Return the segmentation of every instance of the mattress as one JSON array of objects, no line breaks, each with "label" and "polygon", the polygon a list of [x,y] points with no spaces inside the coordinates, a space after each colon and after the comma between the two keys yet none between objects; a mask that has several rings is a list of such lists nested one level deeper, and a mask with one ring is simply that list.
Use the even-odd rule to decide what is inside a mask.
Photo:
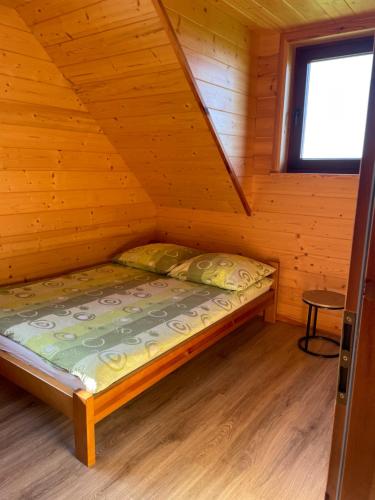
[{"label": "mattress", "polygon": [[87,389],[80,378],[48,362],[32,351],[21,345],[2,335],[0,335],[0,350],[10,354],[18,359],[52,377],[59,382],[70,388],[74,391],[81,389]]},{"label": "mattress", "polygon": [[51,279],[0,288],[0,348],[49,374],[74,389],[83,388],[92,393],[103,391],[118,380],[164,353],[240,307],[267,292],[272,284],[272,279],[266,278],[244,291],[239,292],[227,291],[216,287],[177,280],[169,277],[116,264],[105,264]]}]

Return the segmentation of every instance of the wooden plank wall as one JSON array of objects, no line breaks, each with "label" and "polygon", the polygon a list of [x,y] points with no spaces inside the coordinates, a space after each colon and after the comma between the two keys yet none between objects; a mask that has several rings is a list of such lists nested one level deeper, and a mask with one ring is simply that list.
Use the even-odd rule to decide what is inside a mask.
[{"label": "wooden plank wall", "polygon": [[216,131],[234,170],[239,178],[244,176],[248,167],[250,150],[247,146],[247,141],[254,135],[256,102],[250,92],[249,83],[254,65],[250,63],[253,49],[250,30],[236,19],[219,10],[207,0],[192,0],[188,2],[181,0],[165,0],[163,2],[188,61],[202,98],[215,126]]},{"label": "wooden plank wall", "polygon": [[151,0],[80,0],[75,2],[62,0],[47,2],[40,0],[25,1],[17,9],[67,79],[73,84],[74,89],[138,178],[155,203],[161,206],[181,207],[243,212],[243,206],[237,194],[199,103],[194,94],[166,30]]},{"label": "wooden plank wall", "polygon": [[[341,291],[346,289],[357,188],[357,176],[315,175],[272,173],[273,132],[275,120],[279,47],[279,33],[265,31],[253,33],[251,40],[252,56],[248,63],[254,66],[243,73],[249,75],[248,85],[251,105],[255,107],[253,133],[248,136],[245,167],[241,172],[242,185],[253,212],[251,217],[215,213],[206,211],[172,210],[158,209],[158,225],[160,237],[170,241],[176,241],[215,251],[219,249],[257,256],[264,259],[279,258],[281,263],[279,306],[279,318],[302,323],[306,318],[306,307],[300,302],[303,289],[320,287]],[[226,65],[221,67],[224,73],[220,78],[217,74],[221,65],[216,64],[218,37],[212,35],[223,29],[220,23],[222,16],[216,4],[201,0],[194,0],[195,7],[189,10],[189,20],[186,21],[186,5],[178,0],[166,0],[168,6],[174,6],[171,16],[192,67],[196,67],[197,56],[193,53],[191,40],[200,45],[199,54],[211,54],[211,60],[205,64],[200,56],[200,81],[209,80],[212,69],[215,63],[216,98],[221,99],[220,92],[224,95],[227,89],[218,83],[225,80],[227,71],[237,63],[236,50],[226,51]],[[322,312],[320,316],[320,326],[327,331],[339,332],[340,327],[340,314]],[[229,25],[234,21],[227,16]],[[179,16],[178,7],[184,15]]]},{"label": "wooden plank wall", "polygon": [[[201,128],[202,117],[163,28],[149,0],[123,2],[119,0],[85,0],[45,2],[41,0],[23,1],[18,10],[32,26],[32,30],[77,89],[80,95],[159,205],[158,224],[160,238],[215,250],[220,249],[251,254],[265,258],[279,258],[281,262],[280,318],[303,323],[306,311],[301,302],[302,289],[316,287],[344,290],[346,285],[357,185],[356,176],[295,175],[272,173],[273,129],[275,120],[279,34],[272,32],[254,32],[250,37],[250,55],[247,68],[245,54],[248,41],[243,42],[244,27],[229,16],[221,14],[220,4],[210,0],[195,0],[188,2],[165,0],[204,99],[229,157],[233,162],[254,214],[250,217],[228,212],[238,208],[216,148],[208,137],[206,128]],[[322,325],[326,330],[339,331],[339,315],[322,313]],[[243,139],[245,127],[243,106],[249,107],[245,147]],[[247,81],[248,91],[244,86],[244,77]]]},{"label": "wooden plank wall", "polygon": [[140,242],[153,236],[155,229],[155,208],[146,193],[80,100],[40,44],[31,33],[15,10],[0,4],[0,247],[0,283],[6,283],[55,273],[68,269],[103,261],[124,245]]}]

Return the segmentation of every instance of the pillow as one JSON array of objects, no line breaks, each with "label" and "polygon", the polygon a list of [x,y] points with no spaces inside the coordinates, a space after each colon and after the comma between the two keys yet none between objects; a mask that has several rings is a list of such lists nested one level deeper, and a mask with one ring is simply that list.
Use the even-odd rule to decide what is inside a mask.
[{"label": "pillow", "polygon": [[114,262],[131,267],[161,274],[166,274],[170,271],[177,265],[190,258],[198,255],[203,252],[190,248],[174,244],[164,243],[154,243],[133,248],[118,255],[113,259]]},{"label": "pillow", "polygon": [[173,269],[168,276],[182,280],[186,280],[215,286],[229,290],[233,290],[237,291],[244,290],[276,271],[274,268],[259,261],[238,255],[222,253],[206,253],[190,259]]}]

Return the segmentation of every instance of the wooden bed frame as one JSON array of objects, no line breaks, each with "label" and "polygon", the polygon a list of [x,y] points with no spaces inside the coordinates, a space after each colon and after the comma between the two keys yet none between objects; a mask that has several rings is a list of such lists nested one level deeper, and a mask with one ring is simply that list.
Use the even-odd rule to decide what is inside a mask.
[{"label": "wooden bed frame", "polygon": [[274,281],[272,289],[206,328],[149,363],[128,375],[98,394],[92,394],[84,390],[74,391],[50,376],[7,353],[0,351],[0,374],[19,386],[58,410],[74,421],[75,449],[76,457],[84,464],[89,467],[93,466],[96,460],[95,443],[95,424],[100,421],[150,387],[207,348],[251,319],[263,312],[265,321],[270,322],[276,322],[276,315],[279,273],[279,263],[271,260],[269,264],[276,268],[277,272],[273,275]]}]

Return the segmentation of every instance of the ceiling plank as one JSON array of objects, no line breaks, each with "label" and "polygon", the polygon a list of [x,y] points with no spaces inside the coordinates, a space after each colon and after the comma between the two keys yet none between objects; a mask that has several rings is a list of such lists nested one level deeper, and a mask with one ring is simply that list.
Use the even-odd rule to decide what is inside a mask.
[{"label": "ceiling plank", "polygon": [[375,4],[374,0],[210,0],[217,3],[218,7],[226,9],[229,14],[236,16],[248,24],[250,28],[255,24],[262,28],[286,30],[290,28],[321,21],[343,17],[375,12]]}]

